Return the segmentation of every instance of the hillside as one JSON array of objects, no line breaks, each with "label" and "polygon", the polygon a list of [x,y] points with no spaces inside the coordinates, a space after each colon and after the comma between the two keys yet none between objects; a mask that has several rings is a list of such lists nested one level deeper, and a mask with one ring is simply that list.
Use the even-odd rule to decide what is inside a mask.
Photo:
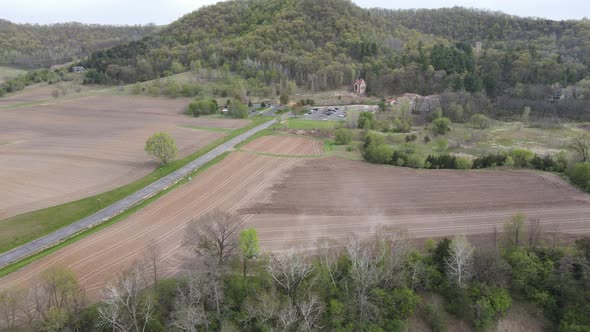
[{"label": "hillside", "polygon": [[108,48],[126,42],[139,39],[154,31],[156,27],[150,26],[124,26],[90,25],[78,23],[69,23],[45,25],[17,24],[0,19],[0,64],[26,68],[47,67],[57,64],[68,62],[77,57],[86,56],[95,51]]}]

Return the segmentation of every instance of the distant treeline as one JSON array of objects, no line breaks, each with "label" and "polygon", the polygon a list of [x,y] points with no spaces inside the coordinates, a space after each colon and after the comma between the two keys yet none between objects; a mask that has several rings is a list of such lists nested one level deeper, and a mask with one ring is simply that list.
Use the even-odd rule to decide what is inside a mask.
[{"label": "distant treeline", "polygon": [[16,24],[0,19],[0,64],[14,66],[22,68],[41,68],[64,63],[86,56],[96,51],[112,47],[127,42],[139,39],[156,30],[155,26],[115,26],[73,23],[69,23],[46,25]]}]

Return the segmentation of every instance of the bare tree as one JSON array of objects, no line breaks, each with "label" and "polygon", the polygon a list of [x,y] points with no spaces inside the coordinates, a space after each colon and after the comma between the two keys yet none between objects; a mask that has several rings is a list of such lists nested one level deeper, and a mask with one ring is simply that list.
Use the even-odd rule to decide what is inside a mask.
[{"label": "bare tree", "polygon": [[298,322],[300,318],[298,314],[297,308],[289,301],[281,307],[277,314],[277,320],[278,324],[277,328],[283,331],[288,331],[294,324]]},{"label": "bare tree", "polygon": [[15,327],[17,316],[23,300],[23,291],[19,289],[11,288],[0,290],[0,311],[1,317],[0,322],[4,322],[4,328],[11,328]]},{"label": "bare tree", "polygon": [[464,235],[460,236],[456,236],[451,243],[451,255],[447,261],[445,262],[447,270],[447,274],[452,282],[456,283],[459,287],[463,287],[466,282],[471,278],[473,263],[473,252],[474,250]]},{"label": "bare tree", "polygon": [[381,272],[374,260],[373,254],[368,246],[364,245],[356,236],[350,236],[346,244],[346,250],[351,263],[349,274],[353,284],[354,297],[353,300],[356,305],[358,322],[362,322],[371,319],[373,306],[370,301],[369,293],[371,289],[377,285],[381,279]]},{"label": "bare tree", "polygon": [[245,322],[257,319],[259,323],[266,324],[273,320],[277,316],[280,309],[280,303],[277,294],[273,291],[271,292],[265,292],[261,294],[255,292],[255,300],[247,300],[245,307],[244,305],[247,318],[244,320]]},{"label": "bare tree", "polygon": [[540,241],[543,233],[543,228],[538,218],[530,218],[527,224],[527,231],[526,233],[529,246],[530,250],[536,248]]},{"label": "bare tree", "polygon": [[150,267],[153,279],[153,286],[155,290],[158,280],[158,264],[161,259],[161,251],[159,245],[155,239],[151,239],[146,249],[145,256],[145,261]]},{"label": "bare tree", "polygon": [[219,263],[223,263],[236,252],[238,236],[243,224],[243,219],[237,215],[214,210],[214,211],[206,214],[190,222],[187,226],[183,244],[187,247],[194,253],[202,257],[204,256],[215,257]]},{"label": "bare tree", "polygon": [[509,277],[511,272],[511,267],[495,248],[491,249],[485,249],[479,248],[474,251],[473,262],[473,279],[479,282],[504,287],[508,284]]},{"label": "bare tree", "polygon": [[131,269],[121,274],[117,282],[109,284],[104,291],[103,303],[98,307],[99,325],[104,328],[111,328],[115,331],[130,331],[141,332],[145,331],[154,314],[154,304],[151,294],[142,292],[147,286],[144,269],[141,264],[134,264]]},{"label": "bare tree", "polygon": [[323,306],[318,296],[312,294],[309,298],[302,301],[297,305],[301,318],[300,329],[306,331],[312,331],[312,329],[317,328],[322,329],[317,324],[323,311]]},{"label": "bare tree", "polygon": [[293,249],[286,252],[272,255],[269,260],[267,268],[271,276],[279,288],[283,290],[295,304],[295,295],[302,282],[312,274],[314,269],[312,265],[304,255],[296,253]]},{"label": "bare tree", "polygon": [[575,152],[577,160],[581,162],[590,162],[590,137],[587,135],[581,135],[571,140],[569,144],[569,148]]},{"label": "bare tree", "polygon": [[187,279],[186,287],[179,288],[174,310],[172,314],[172,325],[177,328],[184,331],[198,331],[202,325],[208,332],[211,322],[205,309],[205,304],[209,295],[209,290],[206,285],[206,280],[200,275],[192,274]]}]

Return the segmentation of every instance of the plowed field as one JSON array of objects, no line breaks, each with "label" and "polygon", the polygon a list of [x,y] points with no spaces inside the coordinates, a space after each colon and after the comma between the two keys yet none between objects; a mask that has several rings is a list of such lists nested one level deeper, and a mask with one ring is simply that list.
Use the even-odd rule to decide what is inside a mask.
[{"label": "plowed field", "polygon": [[185,128],[191,126],[234,128],[246,125],[247,120],[201,119],[188,117],[181,114],[186,106],[186,101],[157,98],[103,96],[60,101],[32,107],[0,110],[0,200],[0,220],[14,215],[71,201],[109,190],[128,183],[145,175],[157,167],[157,162],[144,152],[145,140],[155,132],[167,132],[176,140],[181,156],[187,155],[223,136],[223,133]]},{"label": "plowed field", "polygon": [[228,211],[233,211],[251,201],[264,202],[268,195],[268,187],[281,178],[283,172],[303,160],[299,158],[282,158],[256,155],[249,153],[235,152],[214,167],[203,173],[184,186],[166,195],[126,220],[94,234],[37,261],[18,271],[0,279],[0,287],[21,286],[27,285],[43,270],[53,265],[65,266],[75,272],[90,298],[96,300],[105,284],[134,261],[142,258],[151,239],[156,239],[162,253],[161,268],[162,276],[169,276],[176,272],[179,267],[182,254],[180,248],[186,223],[199,216],[216,208]]},{"label": "plowed field", "polygon": [[384,228],[388,231],[403,231],[416,238],[433,238],[460,234],[473,235],[492,234],[495,227],[499,232],[514,213],[523,212],[530,218],[538,218],[546,231],[567,234],[590,234],[590,196],[579,192],[556,177],[539,173],[525,172],[463,171],[441,170],[417,170],[405,168],[396,168],[338,159],[325,158],[307,160],[295,168],[279,183],[272,188],[272,194],[267,202],[259,202],[239,212],[249,215],[249,224],[260,232],[261,244],[266,250],[278,250],[290,247],[313,248],[321,238],[341,240],[352,234],[369,236]]},{"label": "plowed field", "polygon": [[276,154],[280,155],[283,154],[303,156],[320,155],[323,151],[323,142],[302,137],[282,136],[263,136],[247,144],[243,149],[248,151],[252,151],[271,154]]}]

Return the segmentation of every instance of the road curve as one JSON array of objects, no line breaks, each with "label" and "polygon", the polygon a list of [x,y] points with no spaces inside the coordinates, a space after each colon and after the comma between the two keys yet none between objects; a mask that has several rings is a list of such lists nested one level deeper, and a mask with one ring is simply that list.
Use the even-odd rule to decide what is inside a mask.
[{"label": "road curve", "polygon": [[71,224],[47,235],[20,246],[0,255],[0,268],[8,264],[22,259],[42,250],[59,243],[74,235],[104,222],[116,216],[173,185],[206,163],[219,156],[260,131],[266,129],[278,121],[273,119],[231,139],[191,162],[185,166],[141,189],[117,202],[103,209],[92,215]]}]

